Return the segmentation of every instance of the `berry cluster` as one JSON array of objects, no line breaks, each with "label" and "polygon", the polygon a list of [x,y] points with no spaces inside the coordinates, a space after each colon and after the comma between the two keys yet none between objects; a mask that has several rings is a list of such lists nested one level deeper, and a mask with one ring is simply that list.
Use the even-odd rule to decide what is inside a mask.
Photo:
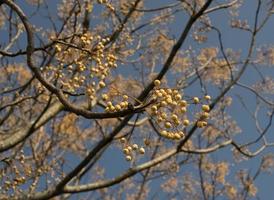
[{"label": "berry cluster", "polygon": [[106,48],[106,45],[110,42],[110,38],[102,38],[100,35],[94,36],[89,32],[83,34],[77,35],[72,41],[68,42],[59,40],[52,37],[51,39],[57,43],[55,46],[56,54],[56,66],[49,66],[44,69],[44,73],[48,80],[53,79],[57,79],[60,86],[65,90],[71,92],[79,91],[80,90],[85,91],[87,97],[91,100],[95,98],[98,91],[106,86],[106,79],[110,74],[110,70],[117,67],[116,60],[117,62],[117,57],[113,53],[112,48]]},{"label": "berry cluster", "polygon": [[[177,89],[165,88],[160,88],[161,83],[159,79],[154,81],[155,88],[153,92],[152,98],[157,102],[150,108],[150,113],[153,119],[155,119],[160,130],[159,132],[161,136],[168,139],[177,140],[183,139],[185,136],[184,129],[191,124],[187,116],[187,112],[189,104],[193,104],[196,105],[200,104],[200,100],[198,97],[194,97],[190,100],[183,99],[182,95],[181,95]],[[202,112],[201,113],[196,121],[197,127],[202,128],[207,125],[207,121],[206,121],[209,117],[209,113],[210,109],[209,105],[203,104],[201,107]],[[203,98],[208,102],[211,98],[208,94]]]},{"label": "berry cluster", "polygon": [[126,139],[126,137],[125,139],[124,137],[120,139],[120,141],[123,145],[123,152],[125,156],[126,161],[132,161],[132,160],[136,154],[141,154],[141,155],[145,154],[145,148],[143,147],[139,147],[139,145],[138,144],[134,144],[130,145]]},{"label": "berry cluster", "polygon": [[106,102],[106,106],[105,111],[108,112],[115,112],[124,110],[128,109],[129,105],[130,105],[132,104],[128,101],[128,97],[127,95],[123,95],[122,100],[115,104],[111,101],[108,100],[110,99],[109,96],[106,94],[102,94],[102,100]]}]

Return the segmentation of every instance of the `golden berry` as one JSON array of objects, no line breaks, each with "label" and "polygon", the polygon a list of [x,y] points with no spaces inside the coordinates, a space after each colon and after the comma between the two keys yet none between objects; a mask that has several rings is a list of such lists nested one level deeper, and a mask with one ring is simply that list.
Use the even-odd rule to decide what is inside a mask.
[{"label": "golden berry", "polygon": [[106,94],[102,94],[102,98],[104,101],[108,100],[108,95]]},{"label": "golden berry", "polygon": [[161,81],[156,79],[155,81],[154,79],[154,84],[156,87],[160,86],[161,82]]},{"label": "golden berry", "polygon": [[137,150],[138,149],[138,145],[137,144],[133,144],[132,146],[133,150]]},{"label": "golden berry", "polygon": [[128,155],[130,152],[128,148],[124,148],[123,151],[124,154]]},{"label": "golden berry", "polygon": [[106,84],[102,81],[99,82],[99,87],[102,88],[106,86]]},{"label": "golden berry", "polygon": [[145,150],[142,146],[139,150],[140,155],[141,154],[144,154],[145,152]]},{"label": "golden berry", "polygon": [[182,98],[180,94],[178,94],[175,96],[175,100],[179,101],[180,99],[181,101],[181,97]]},{"label": "golden berry", "polygon": [[155,105],[154,104],[151,108],[152,112],[156,112],[157,110],[157,106]]},{"label": "golden berry", "polygon": [[209,112],[210,110],[210,109],[209,105],[202,105],[202,110],[206,112]]},{"label": "golden berry", "polygon": [[206,100],[210,100],[211,98],[211,96],[207,95],[204,97]]},{"label": "golden berry", "polygon": [[166,128],[171,128],[172,126],[170,122],[166,122],[165,125]]},{"label": "golden berry", "polygon": [[181,100],[179,104],[182,108],[183,107],[187,106],[187,102],[185,100],[182,100],[182,102]]},{"label": "golden berry", "polygon": [[133,158],[129,155],[125,157],[126,159],[126,161],[131,161],[132,159]]},{"label": "golden berry", "polygon": [[178,133],[174,133],[174,139],[178,140],[181,139],[181,135]]},{"label": "golden berry", "polygon": [[199,98],[198,97],[194,97],[193,100],[194,103],[197,104],[199,103]]},{"label": "golden berry", "polygon": [[166,130],[163,130],[159,133],[162,135],[160,136],[167,137],[168,133]]},{"label": "golden berry", "polygon": [[190,124],[189,120],[185,119],[184,121],[183,119],[183,124],[184,126],[188,126]]}]

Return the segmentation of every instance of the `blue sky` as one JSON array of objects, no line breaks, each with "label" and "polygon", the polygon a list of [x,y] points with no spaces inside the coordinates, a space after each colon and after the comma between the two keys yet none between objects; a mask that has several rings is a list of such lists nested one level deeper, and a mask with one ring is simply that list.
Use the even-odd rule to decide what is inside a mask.
[{"label": "blue sky", "polygon": [[[240,142],[245,141],[256,137],[254,124],[252,120],[236,97],[238,94],[242,95],[247,105],[249,105],[251,109],[255,109],[255,95],[239,87],[235,87],[227,94],[233,97],[233,102],[227,111],[238,122],[243,132],[235,139]],[[250,34],[238,30],[229,28],[229,17],[228,12],[222,10],[210,15],[213,25],[215,25],[222,30],[224,45],[225,48],[231,48],[235,50],[241,50],[243,58],[247,54],[247,50],[250,39]],[[117,150],[110,148],[105,154],[99,163],[101,165],[106,166],[107,177],[112,177],[119,174],[129,167],[127,163],[125,163],[122,153]],[[274,185],[274,176],[262,174],[255,182],[258,188],[258,192],[260,199],[267,200],[271,197],[274,197],[274,190],[270,187]],[[274,31],[273,27],[274,23],[274,18],[272,17],[262,32],[258,35],[257,44],[260,45],[274,45]],[[214,46],[218,45],[215,31],[209,34],[208,42],[202,45],[195,43],[190,34],[181,49],[186,49],[190,46],[198,52],[204,47]],[[257,157],[237,164],[231,167],[231,172],[232,174],[240,168],[245,168],[254,171],[258,165],[259,162],[262,155],[268,152],[274,152],[271,147]],[[256,4],[256,0],[246,0],[240,11],[240,19],[254,19]],[[178,13],[173,23],[169,25],[174,37],[178,37],[187,20],[186,16],[180,13]],[[258,76],[254,70],[250,69],[245,73],[240,82],[247,84],[252,84],[258,80]],[[232,155],[230,146],[214,154],[214,158],[217,160],[225,158],[230,161]],[[162,0],[154,1],[147,1],[147,6],[151,8],[166,4],[173,1]],[[45,28],[49,25],[46,21],[36,18],[32,18],[31,21],[38,26],[41,26]],[[266,75],[274,77],[274,71],[270,68],[265,67],[260,70]],[[153,193],[159,190],[159,183],[163,181],[160,179],[151,184]],[[56,10],[56,5],[53,0],[50,4],[51,10],[54,14]],[[22,2],[19,2],[25,12],[30,11],[30,8]],[[268,134],[269,139],[274,140],[273,132],[274,128],[272,127]],[[198,91],[191,91],[199,88],[199,85],[195,85],[194,87],[187,91],[189,93],[196,92]],[[265,119],[265,111],[260,115],[262,123]],[[167,78],[173,78],[170,73]],[[185,169],[191,170],[191,167],[186,167]],[[194,169],[193,174],[198,173]],[[229,179],[233,179],[235,177],[229,177]],[[253,27],[253,22],[251,24]]]}]

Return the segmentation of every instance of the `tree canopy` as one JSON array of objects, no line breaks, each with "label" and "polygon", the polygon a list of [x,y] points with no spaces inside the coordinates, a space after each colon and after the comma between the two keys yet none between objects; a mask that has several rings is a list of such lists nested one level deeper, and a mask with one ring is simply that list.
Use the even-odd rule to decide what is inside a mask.
[{"label": "tree canopy", "polygon": [[36,199],[116,199],[140,200],[145,199],[237,199],[242,200],[268,197],[265,192],[274,194],[268,187],[270,182],[264,174],[271,174],[274,168],[274,158],[272,153],[274,142],[272,119],[274,114],[274,63],[273,26],[274,1],[270,0],[156,0],[61,0],[57,1],[35,0],[18,1],[14,0],[0,0],[0,174],[0,199]]}]

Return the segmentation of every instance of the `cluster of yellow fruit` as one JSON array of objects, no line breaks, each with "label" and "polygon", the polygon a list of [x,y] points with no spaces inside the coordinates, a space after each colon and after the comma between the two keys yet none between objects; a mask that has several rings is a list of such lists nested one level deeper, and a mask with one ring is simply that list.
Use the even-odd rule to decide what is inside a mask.
[{"label": "cluster of yellow fruit", "polygon": [[[154,83],[155,87],[152,98],[157,102],[150,108],[150,112],[152,116],[157,122],[159,126],[161,131],[159,131],[160,135],[168,139],[179,140],[185,137],[185,133],[181,130],[186,127],[190,125],[190,122],[187,117],[186,113],[188,104],[191,103],[196,104],[196,105],[201,103],[199,97],[194,97],[189,103],[181,97],[182,96],[177,89],[165,88],[160,88],[161,83],[160,80],[155,80]],[[197,127],[202,128],[207,125],[207,121],[206,121],[209,117],[210,106],[206,104],[201,105],[202,112],[197,121]],[[208,102],[211,98],[208,94],[203,98]]]},{"label": "cluster of yellow fruit", "polygon": [[185,137],[185,133],[182,131],[173,131],[175,132],[170,131],[162,130],[160,133],[161,136],[166,138],[168,139],[175,140],[179,140],[184,138]]},{"label": "cluster of yellow fruit", "polygon": [[[94,36],[89,32],[88,32],[74,38],[73,43],[71,43],[67,47],[66,42],[59,41],[59,43],[55,45],[56,53],[56,58],[59,63],[57,68],[56,66],[48,68],[47,71],[53,73],[55,77],[59,80],[65,90],[72,92],[75,92],[76,89],[81,88],[86,90],[87,97],[93,99],[96,97],[97,91],[105,87],[106,85],[106,79],[109,75],[111,69],[117,67],[117,58],[110,49],[106,49],[106,45],[110,42],[110,38],[102,38],[100,35]],[[50,76],[46,74],[47,78]]]},{"label": "cluster of yellow fruit", "polygon": [[106,94],[102,94],[102,100],[106,102],[106,106],[105,111],[108,112],[116,112],[128,109],[128,107],[130,103],[128,101],[128,97],[127,95],[123,95],[122,100],[123,101],[121,101],[115,105],[110,101],[108,100],[110,99],[108,95]]},{"label": "cluster of yellow fruit", "polygon": [[120,139],[120,141],[123,145],[124,146],[123,148],[123,152],[125,156],[126,161],[132,161],[133,158],[137,153],[142,155],[145,154],[145,148],[143,147],[139,147],[138,144],[134,144],[130,145],[126,139],[126,137],[125,139],[124,137]]}]

